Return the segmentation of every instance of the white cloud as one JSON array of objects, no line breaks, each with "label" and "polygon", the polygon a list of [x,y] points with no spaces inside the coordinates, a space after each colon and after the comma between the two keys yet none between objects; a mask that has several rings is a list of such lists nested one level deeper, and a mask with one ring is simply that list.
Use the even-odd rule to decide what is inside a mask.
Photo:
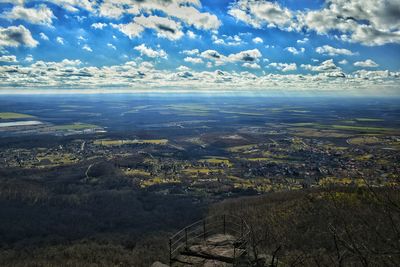
[{"label": "white cloud", "polygon": [[16,56],[12,55],[2,55],[4,56],[0,56],[0,62],[12,63],[16,63],[18,62],[16,58]]},{"label": "white cloud", "polygon": [[306,64],[302,64],[301,67],[307,70],[313,71],[316,72],[340,72],[341,70],[341,68],[336,66],[332,58],[328,60],[324,61],[319,65],[315,66],[315,65]]},{"label": "white cloud", "polygon": [[238,0],[229,7],[228,13],[235,18],[256,28],[269,27],[276,27],[286,31],[296,31],[300,32],[304,29],[310,31],[314,31],[318,34],[323,35],[338,33],[341,40],[349,42],[355,42],[370,46],[382,45],[388,43],[400,43],[400,6],[398,0],[387,0],[383,1],[369,0],[333,0],[327,1],[324,7],[320,9],[316,9],[300,11],[290,10],[282,6],[277,2],[273,2],[266,0]]},{"label": "white cloud", "polygon": [[348,63],[349,62],[345,59],[342,60],[338,62],[338,63],[342,65],[347,65]]},{"label": "white cloud", "polygon": [[375,81],[382,82],[386,79],[396,78],[399,79],[400,75],[400,74],[398,71],[397,73],[388,71],[389,70],[374,70],[376,71],[366,70],[362,69],[354,72],[354,77],[359,78],[365,80]]},{"label": "white cloud", "polygon": [[293,19],[294,15],[289,9],[281,7],[278,3],[266,1],[266,0],[255,1],[251,0],[239,0],[230,6],[228,13],[229,14],[237,19],[251,25],[256,28],[260,28],[264,25],[268,27],[276,27],[290,31],[294,30],[295,24],[293,23]]},{"label": "white cloud", "polygon": [[268,65],[269,66],[275,68],[284,72],[293,71],[297,70],[297,64],[295,63],[279,63],[273,62]]},{"label": "white cloud", "polygon": [[45,25],[49,26],[52,25],[52,19],[55,18],[55,17],[51,9],[50,9],[45,5],[42,4],[37,6],[33,8],[26,8],[22,6],[17,5],[15,6],[10,10],[2,13],[0,17],[11,20],[18,20],[18,19],[27,21],[28,22],[34,24]]},{"label": "white cloud", "polygon": [[298,54],[303,53],[305,52],[305,48],[300,48],[299,50],[294,47],[288,47],[286,48],[285,49],[285,50],[293,54],[293,55],[297,55]]},{"label": "white cloud", "polygon": [[189,30],[187,32],[187,36],[191,39],[196,39],[197,37],[197,35],[193,32]]},{"label": "white cloud", "polygon": [[167,58],[167,53],[163,50],[153,50],[152,48],[146,47],[145,43],[140,45],[133,48],[138,51],[139,51],[141,56],[146,56],[152,58]]},{"label": "white cloud", "polygon": [[191,70],[189,67],[181,65],[182,66],[177,67],[176,69],[179,71],[187,71]]},{"label": "white cloud", "polygon": [[120,18],[124,14],[136,15],[145,14],[147,15],[152,14],[156,11],[168,17],[176,19],[189,26],[192,26],[198,29],[211,30],[218,29],[221,23],[217,17],[211,13],[198,11],[201,6],[200,0],[157,1],[146,1],[124,0],[114,1],[116,0],[104,0],[101,4],[99,10],[99,15],[116,19]]},{"label": "white cloud", "polygon": [[19,47],[19,46],[36,47],[39,43],[32,37],[31,32],[22,25],[18,25],[20,26],[11,26],[6,28],[0,27],[0,47],[4,46]]},{"label": "white cloud", "polygon": [[116,46],[112,45],[114,44],[108,43],[107,42],[107,47],[111,48],[112,49],[116,50]]},{"label": "white cloud", "polygon": [[354,63],[354,66],[361,67],[366,67],[371,68],[380,66],[377,63],[370,59],[368,59],[364,61],[359,61]]},{"label": "white cloud", "polygon": [[255,69],[259,69],[261,68],[260,65],[254,62],[255,63],[251,63],[245,62],[247,63],[243,63],[242,66],[248,68]]},{"label": "white cloud", "polygon": [[95,2],[97,1],[85,0],[47,0],[47,2],[49,2],[59,6],[71,12],[76,12],[80,9],[83,9],[89,11],[94,12],[95,9],[94,8],[97,3]]},{"label": "white cloud", "polygon": [[240,37],[239,35],[229,36],[223,35],[222,37],[224,38],[219,38],[215,33],[214,35],[213,33],[212,38],[214,44],[232,46],[238,46],[244,44],[244,43]]},{"label": "white cloud", "polygon": [[56,40],[59,44],[64,45],[64,39],[61,37],[57,37]]},{"label": "white cloud", "polygon": [[236,62],[241,61],[250,63],[254,62],[258,62],[259,60],[262,56],[261,52],[257,49],[251,49],[253,50],[248,50],[242,51],[238,53],[234,54],[230,54],[228,57],[228,61],[232,62]]},{"label": "white cloud", "polygon": [[147,17],[142,15],[134,18],[133,21],[127,24],[110,24],[115,28],[119,29],[123,33],[132,39],[132,38],[140,36],[146,27],[147,28],[152,29],[157,32],[158,37],[166,38],[170,40],[177,40],[181,38],[184,34],[181,29],[182,27],[180,23],[168,18],[156,16],[152,15]]},{"label": "white cloud", "polygon": [[97,29],[102,29],[108,25],[105,23],[97,22],[99,23],[93,23],[91,26],[92,28]]},{"label": "white cloud", "polygon": [[310,40],[306,37],[300,40],[297,40],[297,43],[300,44],[304,44],[308,42]]},{"label": "white cloud", "polygon": [[189,62],[193,64],[200,64],[204,63],[202,59],[200,58],[189,57],[185,57],[184,60],[185,62]]},{"label": "white cloud", "polygon": [[24,60],[24,61],[29,62],[29,63],[33,61],[34,59],[32,55],[27,55]]},{"label": "white cloud", "polygon": [[225,65],[223,64],[240,62],[249,63],[257,63],[262,56],[261,52],[257,49],[253,49],[251,50],[247,50],[236,53],[233,53],[227,56],[221,54],[215,50],[208,50],[204,51],[199,55],[203,58],[205,58],[214,61],[216,66]]},{"label": "white cloud", "polygon": [[354,53],[351,51],[347,49],[341,48],[335,48],[329,45],[324,45],[324,46],[316,48],[316,52],[320,54],[328,55],[332,56],[341,55],[354,55],[357,53]]},{"label": "white cloud", "polygon": [[252,39],[253,43],[258,44],[263,43],[263,39],[259,37],[256,37]]},{"label": "white cloud", "polygon": [[82,48],[84,50],[89,52],[93,52],[93,51],[90,46],[89,47],[86,43]]},{"label": "white cloud", "polygon": [[[383,70],[379,71],[359,70],[352,73],[343,73],[339,71],[324,71],[305,74],[273,73],[254,74],[248,71],[226,71],[220,70],[196,71],[183,67],[179,67],[178,72],[174,70],[157,69],[149,62],[143,62],[138,65],[134,62],[130,61],[123,64],[98,67],[87,67],[78,60],[64,60],[60,62],[51,62],[37,61],[29,65],[0,65],[0,84],[1,92],[23,92],[34,84],[37,92],[53,92],[59,88],[69,93],[99,91],[104,90],[110,92],[137,92],[153,90],[158,91],[171,91],[172,87],[179,91],[190,92],[204,90],[219,92],[226,91],[239,91],[248,90],[264,92],[289,88],[293,91],[305,92],[309,90],[322,92],[326,91],[349,92],[361,95],[365,92],[398,92],[398,85],[400,81],[400,73]],[[291,63],[275,63],[282,69],[288,70],[295,67],[290,67]],[[209,61],[208,67],[214,67]],[[52,91],[46,91],[49,87]],[[114,88],[112,89],[100,89],[102,88]],[[328,62],[324,65],[332,64]]]},{"label": "white cloud", "polygon": [[114,28],[118,29],[119,30],[124,34],[126,35],[131,39],[136,38],[134,37],[139,37],[144,30],[144,27],[136,23],[120,24],[115,24],[111,23],[110,25]]},{"label": "white cloud", "polygon": [[192,50],[184,50],[180,53],[182,53],[186,55],[195,55],[199,54],[199,50],[198,49],[194,49]]},{"label": "white cloud", "polygon": [[48,41],[49,39],[47,35],[42,32],[40,33],[40,37],[43,41],[44,40]]},{"label": "white cloud", "polygon": [[201,57],[212,60],[221,60],[225,59],[225,56],[224,56],[215,50],[209,50],[211,49],[203,51],[200,55]]},{"label": "white cloud", "polygon": [[378,45],[382,45],[386,43],[400,43],[400,22],[399,18],[400,6],[398,0],[375,1],[373,0],[354,0],[350,1],[338,0],[331,0],[323,9],[304,12],[298,15],[298,20],[301,25],[311,30],[315,30],[319,34],[327,34],[336,31],[340,31],[342,40],[352,42],[358,42],[368,46]]}]

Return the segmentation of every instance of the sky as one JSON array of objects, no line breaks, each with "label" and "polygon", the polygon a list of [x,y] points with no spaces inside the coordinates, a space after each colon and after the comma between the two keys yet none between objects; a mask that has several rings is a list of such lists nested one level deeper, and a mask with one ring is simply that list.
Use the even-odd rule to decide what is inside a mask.
[{"label": "sky", "polygon": [[211,92],[244,91],[321,94],[325,93],[386,96],[400,95],[400,0],[285,0],[279,1],[261,0],[67,0],[0,0],[0,93],[80,92],[138,92],[149,91],[172,92]]}]

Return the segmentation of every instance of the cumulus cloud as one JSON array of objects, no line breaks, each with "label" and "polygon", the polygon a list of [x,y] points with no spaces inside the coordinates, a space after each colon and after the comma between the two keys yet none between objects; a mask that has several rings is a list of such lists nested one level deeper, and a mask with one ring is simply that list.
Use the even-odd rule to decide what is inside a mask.
[{"label": "cumulus cloud", "polygon": [[159,13],[162,13],[169,17],[176,19],[187,25],[192,26],[198,29],[211,30],[218,29],[221,23],[216,16],[208,12],[202,12],[198,9],[202,6],[199,0],[183,0],[165,1],[161,0],[149,1],[125,0],[116,1],[112,0],[104,0],[101,4],[99,10],[100,15],[111,18],[119,18],[124,14],[128,14],[135,15],[144,14],[148,15],[155,11]]},{"label": "cumulus cloud", "polygon": [[342,55],[354,55],[357,53],[354,53],[351,51],[347,49],[341,48],[335,48],[329,45],[325,45],[321,47],[317,47],[316,50],[317,53],[331,56]]},{"label": "cumulus cloud", "polygon": [[[337,91],[350,90],[361,93],[366,90],[388,90],[397,91],[400,80],[400,72],[359,70],[352,73],[330,72],[315,72],[310,74],[266,73],[256,75],[247,71],[242,72],[217,70],[209,71],[195,71],[183,66],[174,71],[156,69],[150,62],[143,62],[138,65],[134,62],[130,61],[123,64],[98,67],[87,67],[78,60],[64,60],[60,62],[50,62],[38,61],[30,65],[0,65],[0,87],[3,91],[17,86],[20,90],[33,87],[40,89],[48,88],[57,89],[76,88],[80,90],[86,90],[106,88],[110,88],[114,91],[119,89],[127,91],[139,90],[169,90],[173,87],[188,91],[199,90],[250,90],[248,89],[265,91],[286,88],[299,91],[312,90],[323,90]],[[281,65],[282,70],[288,66]]]},{"label": "cumulus cloud", "polygon": [[263,43],[263,39],[259,37],[256,37],[252,39],[253,43],[258,44],[259,44]]},{"label": "cumulus cloud", "polygon": [[324,61],[319,65],[302,64],[301,67],[307,70],[309,70],[315,72],[340,72],[341,70],[341,68],[337,66],[336,65],[333,60],[334,59],[330,59],[325,61]]},{"label": "cumulus cloud", "polygon": [[352,42],[358,42],[368,46],[381,45],[387,43],[400,43],[400,6],[398,0],[375,1],[373,0],[331,0],[323,9],[304,12],[298,15],[298,20],[303,26],[320,34],[327,34],[334,31],[340,31],[342,40]]},{"label": "cumulus cloud", "polygon": [[297,41],[298,44],[304,44],[308,42],[309,40],[309,38],[305,37],[305,38],[298,40]]},{"label": "cumulus cloud", "polygon": [[267,0],[238,0],[230,6],[228,13],[235,18],[256,28],[261,28],[265,25],[268,27],[277,27],[282,30],[289,31],[302,31],[303,29],[315,32],[322,35],[333,33],[339,33],[339,38],[344,41],[361,43],[369,46],[382,45],[388,43],[400,43],[400,6],[398,0],[387,0],[383,1],[367,0],[332,0],[327,2],[323,8],[314,10],[296,11],[290,10],[282,6],[277,2],[271,2]]},{"label": "cumulus cloud", "polygon": [[269,66],[275,68],[284,72],[293,71],[297,70],[297,64],[295,63],[279,63],[273,62],[268,65]]},{"label": "cumulus cloud", "polygon": [[224,38],[220,38],[215,34],[211,36],[214,44],[232,46],[236,46],[244,44],[244,43],[239,35],[229,36],[223,35],[222,37]]},{"label": "cumulus cloud", "polygon": [[192,50],[184,50],[180,53],[182,53],[186,55],[195,55],[199,54],[199,50],[198,49],[194,49]]},{"label": "cumulus cloud", "polygon": [[206,50],[201,53],[200,52],[200,57],[210,60],[214,61],[217,66],[223,65],[229,63],[243,62],[244,63],[257,63],[262,56],[261,52],[257,49],[254,49],[250,50],[245,50],[237,53],[233,53],[227,56],[221,54],[215,50]]},{"label": "cumulus cloud", "polygon": [[0,27],[0,47],[5,46],[16,47],[23,46],[32,47],[36,47],[39,43],[32,37],[31,32],[22,25],[18,25],[20,26],[11,26],[6,28]]},{"label": "cumulus cloud", "polygon": [[93,51],[90,46],[89,47],[86,43],[82,48],[84,50],[88,52],[92,52]]},{"label": "cumulus cloud", "polygon": [[208,49],[210,50],[206,50],[201,53],[200,56],[207,59],[214,60],[220,60],[226,57],[224,56],[215,50]]},{"label": "cumulus cloud", "polygon": [[112,45],[114,44],[108,43],[107,42],[107,47],[111,48],[112,49],[116,50],[116,46]]},{"label": "cumulus cloud", "polygon": [[275,27],[286,30],[290,31],[294,30],[295,24],[293,23],[293,19],[294,15],[289,9],[282,7],[277,3],[264,0],[257,1],[251,0],[239,0],[230,6],[228,13],[232,16],[238,20],[246,23],[251,25],[256,28],[260,28],[264,25],[268,27]]},{"label": "cumulus cloud", "polygon": [[153,49],[148,47],[144,44],[142,44],[133,48],[138,51],[141,54],[139,55],[146,56],[152,58],[167,58],[167,53],[163,50],[162,49],[158,50],[153,50]]},{"label": "cumulus cloud", "polygon": [[170,40],[177,40],[181,38],[184,34],[181,29],[182,27],[180,23],[168,18],[152,15],[147,17],[142,15],[134,18],[133,21],[127,24],[110,24],[115,28],[119,29],[123,33],[132,39],[132,38],[137,37],[141,35],[145,28],[153,29],[156,32],[158,37],[166,38]]},{"label": "cumulus cloud", "polygon": [[251,62],[258,62],[259,60],[262,56],[261,52],[257,49],[251,49],[253,50],[248,50],[242,51],[238,53],[234,54],[230,54],[228,57],[228,61],[232,62],[236,62],[241,61],[253,63]]},{"label": "cumulus cloud", "polygon": [[105,23],[97,22],[99,23],[93,23],[91,26],[92,28],[97,29],[102,29],[108,25]]},{"label": "cumulus cloud", "polygon": [[188,71],[191,69],[189,67],[181,65],[182,66],[177,67],[176,69],[179,71]]},{"label": "cumulus cloud", "polygon": [[55,17],[51,9],[50,9],[45,5],[42,4],[33,8],[26,8],[22,6],[17,5],[15,6],[10,10],[2,13],[0,17],[10,20],[18,20],[18,19],[27,21],[28,22],[34,24],[45,25],[49,26],[52,25],[52,19],[55,18]]},{"label": "cumulus cloud", "polygon": [[254,62],[255,63],[250,63],[246,62],[242,64],[243,67],[253,69],[260,69],[261,67],[260,65]]},{"label": "cumulus cloud", "polygon": [[62,45],[64,45],[64,39],[63,38],[59,36],[59,37],[56,38],[56,42],[57,42]]},{"label": "cumulus cloud", "polygon": [[132,22],[133,23],[123,24],[115,24],[111,23],[110,25],[114,28],[118,29],[120,31],[131,39],[136,38],[134,37],[139,37],[144,30],[144,27],[136,23]]},{"label": "cumulus cloud", "polygon": [[2,55],[4,56],[0,56],[0,62],[11,63],[16,63],[18,62],[16,58],[16,56],[12,55]]},{"label": "cumulus cloud", "polygon": [[82,9],[93,12],[95,11],[96,1],[88,0],[47,0],[47,2],[49,2],[59,6],[71,12],[76,12],[80,10],[78,9]]},{"label": "cumulus cloud", "polygon": [[189,57],[185,57],[184,60],[186,62],[188,62],[194,64],[201,64],[205,62],[200,58]]},{"label": "cumulus cloud", "polygon": [[26,62],[32,62],[34,60],[32,55],[27,55],[24,60]]},{"label": "cumulus cloud", "polygon": [[371,68],[380,66],[377,63],[370,59],[368,59],[364,61],[358,61],[354,63],[354,66],[361,67],[366,67]]},{"label": "cumulus cloud", "polygon": [[305,52],[305,48],[296,49],[295,47],[289,47],[285,48],[285,50],[293,54],[293,55],[297,55],[298,54],[303,53]]},{"label": "cumulus cloud", "polygon": [[[97,1],[87,0],[46,0],[45,2],[51,3],[59,6],[71,12],[76,12],[80,10],[78,9],[82,9],[93,12],[95,11],[95,6],[97,5]],[[25,2],[29,2],[29,0],[0,0],[0,2],[7,3],[9,3],[22,6]]]},{"label": "cumulus cloud", "polygon": [[192,31],[188,30],[187,32],[187,36],[191,39],[196,39],[197,37],[197,35]]},{"label": "cumulus cloud", "polygon": [[47,35],[42,32],[40,34],[40,38],[43,40],[48,41],[49,39]]}]

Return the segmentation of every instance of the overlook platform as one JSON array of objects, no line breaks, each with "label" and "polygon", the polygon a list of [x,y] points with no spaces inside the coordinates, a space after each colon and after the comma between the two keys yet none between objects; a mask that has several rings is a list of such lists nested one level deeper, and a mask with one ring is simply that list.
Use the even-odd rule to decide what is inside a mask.
[{"label": "overlook platform", "polygon": [[208,217],[184,228],[170,238],[170,266],[174,267],[193,266],[197,267],[238,266],[246,266],[248,238],[250,233],[249,228],[245,221],[241,218],[229,215],[216,216]]}]

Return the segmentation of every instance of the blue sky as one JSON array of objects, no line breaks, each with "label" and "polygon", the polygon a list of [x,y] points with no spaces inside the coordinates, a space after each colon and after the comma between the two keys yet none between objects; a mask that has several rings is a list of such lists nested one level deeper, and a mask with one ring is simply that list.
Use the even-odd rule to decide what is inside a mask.
[{"label": "blue sky", "polygon": [[66,89],[90,89],[138,91],[143,90],[206,90],[210,91],[233,90],[301,90],[351,92],[358,94],[400,94],[400,6],[398,0],[361,0],[303,1],[287,0],[283,1],[251,0],[227,1],[173,0],[169,1],[157,0],[138,1],[134,0],[52,0],[44,1],[22,0],[0,0],[0,92]]}]

